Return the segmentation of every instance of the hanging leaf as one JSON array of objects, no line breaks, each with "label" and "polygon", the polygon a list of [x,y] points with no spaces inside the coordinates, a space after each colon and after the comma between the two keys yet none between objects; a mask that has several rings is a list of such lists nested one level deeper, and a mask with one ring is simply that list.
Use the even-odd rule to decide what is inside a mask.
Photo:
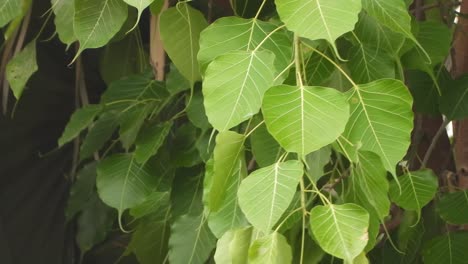
[{"label": "hanging leaf", "polygon": [[440,109],[441,113],[445,115],[448,119],[453,120],[459,120],[468,117],[468,76],[464,76],[450,83],[450,85],[444,92],[440,98]]},{"label": "hanging leaf", "polygon": [[3,27],[12,20],[22,14],[22,1],[14,0],[0,0],[0,27]]},{"label": "hanging leaf", "polygon": [[80,43],[80,47],[76,57],[84,50],[90,48],[98,48],[105,45],[117,34],[127,18],[127,8],[126,4],[119,0],[75,0],[74,28],[76,37]]},{"label": "hanging leaf", "polygon": [[257,170],[250,174],[241,184],[238,192],[238,196],[240,207],[251,224],[267,234],[280,218],[293,199],[299,181],[303,174],[303,166],[301,162],[297,161],[285,161],[287,162],[276,163],[267,167]]},{"label": "hanging leaf", "polygon": [[[145,201],[134,207],[130,209],[130,214],[135,218],[141,218],[149,215],[154,218],[155,214],[161,214],[161,212],[167,213],[168,208],[170,201],[170,195],[168,191],[162,192],[154,192],[149,195],[145,200]],[[169,216],[164,216],[167,217]]]},{"label": "hanging leaf", "polygon": [[69,142],[79,135],[80,132],[88,127],[92,123],[94,119],[102,110],[102,106],[98,105],[88,105],[75,111],[72,115],[61,137],[59,138],[58,143],[59,147],[60,147]]},{"label": "hanging leaf", "polygon": [[395,166],[405,155],[410,143],[410,136],[413,126],[412,98],[408,90],[402,82],[392,79],[382,79],[366,84],[360,85],[356,88],[347,92],[349,102],[351,107],[350,111],[351,115],[342,136],[346,139],[341,141],[344,147],[347,156],[356,162],[357,160],[357,149],[371,151],[379,155],[386,169],[395,175]]},{"label": "hanging leaf", "polygon": [[185,78],[175,66],[172,62],[169,67],[170,69],[169,73],[167,73],[166,82],[166,88],[168,92],[172,95],[178,94],[179,93],[183,91],[190,90],[191,86],[190,82]]},{"label": "hanging leaf", "polygon": [[99,116],[99,118],[93,125],[89,130],[81,146],[80,153],[80,161],[90,157],[97,151],[103,147],[107,140],[111,138],[118,125],[117,119],[114,115],[110,114],[104,114]]},{"label": "hanging leaf", "polygon": [[254,51],[250,52],[240,51],[235,51],[218,57],[207,67],[203,88],[204,101],[207,117],[213,127],[220,131],[225,131],[250,118],[260,110],[262,100],[265,92],[273,83],[274,76],[273,65],[274,55],[268,51]]},{"label": "hanging leaf", "polygon": [[285,237],[279,233],[274,232],[261,238],[254,241],[251,246],[249,250],[249,263],[254,264],[265,264],[263,263],[275,264],[292,263],[292,251]]},{"label": "hanging leaf", "polygon": [[140,164],[144,164],[148,161],[151,156],[155,155],[163,143],[167,136],[172,126],[172,122],[168,121],[170,122],[165,122],[160,124],[158,123],[152,125],[144,129],[140,134],[136,142],[136,148],[134,153],[136,161],[140,163]]},{"label": "hanging leaf", "polygon": [[[281,73],[291,62],[292,56],[292,40],[290,35],[284,29],[273,33],[278,26],[274,24],[254,19],[244,19],[237,17],[224,17],[217,20],[203,31],[200,38],[200,50],[198,54],[198,60],[200,64],[201,71],[205,72],[209,63],[219,56],[234,51],[250,51],[258,48],[258,50],[268,50],[275,54],[274,63],[274,67],[277,73]],[[260,47],[257,46],[262,43]]]},{"label": "hanging leaf", "polygon": [[422,252],[424,263],[429,264],[437,264],[442,263],[455,264],[466,263],[468,258],[468,251],[466,250],[466,246],[468,243],[468,232],[453,233],[449,233],[435,238],[427,242]]},{"label": "hanging leaf", "polygon": [[358,205],[349,203],[347,204],[337,205],[331,204],[324,206],[314,206],[310,213],[310,226],[315,239],[324,251],[336,257],[343,259],[347,262],[352,263],[355,258],[363,251],[368,241],[369,213]]},{"label": "hanging leaf", "polygon": [[247,228],[231,230],[227,232],[218,240],[214,257],[215,262],[218,264],[241,264],[248,263],[248,252],[252,237],[252,227],[245,227]]},{"label": "hanging leaf", "polygon": [[446,221],[451,224],[457,225],[468,224],[468,191],[459,191],[444,195],[437,204],[437,210],[442,219]]},{"label": "hanging leaf", "polygon": [[293,86],[282,85],[273,87],[266,92],[263,103],[262,110],[268,130],[286,151],[298,153],[300,156],[304,156],[329,144],[336,140],[344,130],[347,121],[349,116],[349,106],[344,95],[334,89],[307,86],[299,87]]},{"label": "hanging leaf", "polygon": [[384,168],[380,158],[377,154],[367,151],[359,152],[359,161],[353,169],[350,177],[351,185],[349,186],[350,192],[348,195],[351,201],[363,207],[369,212],[371,216],[376,216],[377,219],[382,220],[389,214],[390,208],[390,201],[388,197],[389,186],[386,169]]},{"label": "hanging leaf", "polygon": [[145,165],[139,165],[133,156],[128,154],[116,154],[105,159],[100,162],[97,169],[97,178],[96,183],[99,195],[106,204],[118,210],[119,216],[121,216],[124,210],[134,207],[144,202],[150,194],[158,188],[160,181],[158,177],[158,173],[153,166]]},{"label": "hanging leaf", "polygon": [[[261,17],[268,14],[272,12],[274,12],[274,4],[273,0],[266,0],[265,4],[262,0],[230,0],[231,5],[233,10],[236,15],[241,17],[250,18],[254,17],[257,13],[259,11],[260,13],[260,17]],[[262,7],[261,6],[263,7],[260,11],[258,10]]]},{"label": "hanging leaf", "polygon": [[184,215],[177,219],[171,227],[171,234],[169,242],[169,262],[175,264],[204,264],[210,255],[216,244],[216,239],[210,231],[204,218],[203,215],[196,216]]},{"label": "hanging leaf", "polygon": [[[305,80],[308,85],[313,85],[320,86],[324,85],[330,78],[335,69],[334,65],[323,56],[317,53],[318,52],[313,52],[305,62]],[[333,57],[331,49],[327,47],[324,51],[320,51],[329,57]]]},{"label": "hanging leaf", "polygon": [[379,79],[388,78],[395,78],[395,63],[391,55],[387,53],[383,50],[364,45],[362,43],[357,46],[355,46],[349,50],[348,64],[350,71],[352,79],[357,83],[368,83]]},{"label": "hanging leaf", "polygon": [[78,212],[82,211],[92,198],[95,193],[96,171],[96,163],[91,163],[86,166],[80,170],[77,174],[76,181],[74,182],[70,191],[70,195],[67,202],[67,206],[65,210],[65,215],[67,221],[71,220]]},{"label": "hanging leaf", "polygon": [[136,27],[137,26],[143,11],[148,7],[151,5],[154,0],[124,0],[125,3],[134,7],[138,10],[138,17],[134,27]]},{"label": "hanging leaf", "polygon": [[[74,14],[75,12],[74,1],[55,0],[51,0],[52,8],[55,16],[54,21],[59,38],[61,42],[69,46],[77,40],[74,33],[73,22]],[[13,0],[18,3],[21,1]]]},{"label": "hanging leaf", "polygon": [[211,126],[208,121],[208,119],[206,115],[204,105],[203,103],[204,99],[201,90],[196,90],[193,94],[191,98],[192,99],[187,98],[186,101],[187,110],[186,108],[187,116],[192,124],[197,127],[203,130],[208,130]]},{"label": "hanging leaf", "polygon": [[189,80],[192,85],[201,78],[197,61],[197,55],[199,48],[199,40],[201,31],[208,26],[208,24],[202,13],[197,10],[192,8],[188,3],[181,2],[174,7],[168,9],[161,14],[160,19],[160,23],[161,39],[165,49],[172,61],[184,77]]},{"label": "hanging leaf", "polygon": [[401,187],[401,191],[395,180],[391,181],[389,193],[391,200],[406,210],[413,210],[419,213],[421,209],[433,199],[437,191],[438,185],[438,180],[432,171],[432,170],[427,169],[411,172],[410,172],[398,177]]},{"label": "hanging leaf", "polygon": [[281,19],[289,29],[301,36],[312,40],[323,39],[327,40],[335,50],[339,57],[335,43],[336,39],[345,33],[353,30],[355,25],[358,20],[358,15],[361,10],[361,1],[357,0],[337,0],[333,1],[323,0],[275,0],[277,11]]},{"label": "hanging leaf", "polygon": [[236,185],[236,183],[243,178],[242,174],[246,173],[246,169],[244,165],[244,145],[245,138],[244,136],[231,131],[219,133],[216,139],[216,145],[214,151],[214,164],[207,204],[211,211],[215,212],[219,210],[224,201],[229,188],[232,185]]},{"label": "hanging leaf", "polygon": [[253,155],[256,161],[260,167],[265,167],[271,165],[276,162],[277,162],[279,158],[282,153],[282,149],[275,139],[271,135],[267,130],[266,125],[263,124],[257,128],[252,134],[250,138],[250,141]]},{"label": "hanging leaf", "polygon": [[400,224],[398,231],[398,248],[405,253],[400,263],[414,263],[418,261],[420,257],[420,251],[422,247],[423,239],[425,235],[425,229],[423,220],[418,222],[418,215],[413,211],[405,211]]},{"label": "hanging leaf", "polygon": [[324,174],[324,166],[330,162],[330,159],[332,150],[330,146],[326,146],[322,148],[309,154],[305,157],[305,161],[307,164],[307,174],[309,177],[311,181],[316,183]]},{"label": "hanging leaf", "polygon": [[28,44],[17,54],[8,62],[5,73],[14,95],[17,100],[19,100],[25,88],[28,81],[31,77],[38,69],[36,58],[36,41],[34,40]]}]

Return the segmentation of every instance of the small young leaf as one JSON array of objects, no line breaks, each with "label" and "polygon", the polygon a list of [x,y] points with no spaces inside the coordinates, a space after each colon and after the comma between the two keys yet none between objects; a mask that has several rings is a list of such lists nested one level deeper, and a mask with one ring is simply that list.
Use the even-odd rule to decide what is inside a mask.
[{"label": "small young leaf", "polygon": [[181,73],[192,85],[201,78],[197,61],[197,55],[199,48],[199,40],[201,31],[208,26],[208,24],[202,13],[197,10],[192,8],[188,3],[180,2],[174,7],[168,9],[161,14],[160,19],[160,23],[161,39],[164,45],[164,48],[173,62]]},{"label": "small young leaf", "polygon": [[243,51],[235,51],[218,57],[207,67],[203,88],[204,101],[207,117],[214,128],[220,131],[225,131],[237,125],[255,115],[260,109],[264,93],[273,84],[274,76],[274,68],[273,66],[274,54],[266,50],[249,52]]},{"label": "small young leaf", "polygon": [[459,191],[444,195],[437,204],[437,210],[442,219],[446,221],[451,224],[457,225],[468,224],[468,191]]},{"label": "small young leaf", "polygon": [[285,237],[279,233],[274,232],[261,238],[254,241],[249,250],[249,263],[254,264],[262,264],[266,263],[273,264],[277,264],[292,263],[292,250]]},{"label": "small young leaf", "polygon": [[401,187],[401,191],[395,180],[391,181],[389,193],[391,200],[406,210],[413,210],[419,213],[421,209],[433,199],[437,191],[438,185],[438,180],[430,168],[418,171],[410,172],[398,177]]},{"label": "small young leaf", "polygon": [[6,69],[6,77],[10,85],[14,95],[17,100],[19,100],[25,88],[27,83],[30,78],[38,69],[36,58],[36,41],[34,40],[26,45],[21,52],[15,55],[8,63]]},{"label": "small young leaf", "polygon": [[324,206],[315,206],[310,213],[310,225],[314,237],[323,250],[332,255],[345,260],[350,263],[363,251],[368,241],[369,213],[358,205],[347,203],[349,204],[336,205],[332,204]]},{"label": "small young leaf", "polygon": [[338,91],[329,88],[305,86],[303,87],[281,85],[270,88],[266,93],[263,103],[262,110],[268,130],[284,149],[290,152],[296,152],[302,157],[331,143],[337,139],[343,132],[347,121],[349,117],[349,106],[344,95]]},{"label": "small young leaf", "polygon": [[62,146],[72,140],[79,135],[80,132],[86,128],[92,123],[94,119],[103,109],[101,105],[87,105],[82,108],[75,111],[72,115],[61,137],[59,138],[58,143],[59,146]]},{"label": "small young leaf", "polygon": [[205,264],[216,244],[216,239],[210,231],[202,214],[198,216],[184,215],[178,218],[171,227],[171,234],[169,242],[170,249],[169,252],[169,262],[175,264]]},{"label": "small young leaf", "polygon": [[255,171],[242,181],[238,192],[238,196],[240,207],[251,224],[267,234],[287,209],[292,201],[299,181],[303,174],[303,166],[301,162],[292,160],[287,162],[277,163]]}]

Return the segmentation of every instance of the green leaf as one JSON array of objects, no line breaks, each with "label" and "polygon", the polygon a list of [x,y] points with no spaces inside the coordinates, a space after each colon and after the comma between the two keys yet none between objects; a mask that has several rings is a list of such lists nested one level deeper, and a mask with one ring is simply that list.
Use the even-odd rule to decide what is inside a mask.
[{"label": "green leaf", "polygon": [[138,137],[136,143],[136,147],[134,155],[137,162],[144,164],[148,161],[150,157],[156,154],[166,138],[172,126],[172,122],[165,122],[163,123],[157,123],[149,126],[144,129],[143,130]]},{"label": "green leaf", "polygon": [[[406,78],[405,79],[409,88],[414,99],[413,107],[415,112],[424,113],[434,116],[436,115],[440,115],[439,106],[439,101],[440,99],[437,88],[434,83],[434,81],[430,75],[425,72],[417,70],[406,70],[405,73]],[[448,72],[446,70],[442,70],[437,81],[440,83],[439,87],[443,89],[442,95],[444,96],[446,93],[444,87],[451,87],[448,89],[452,89],[452,85],[448,86],[451,82],[450,80],[447,81],[445,76],[447,76],[451,79]],[[453,101],[450,102],[450,107],[453,107]]]},{"label": "green leaf", "polygon": [[102,105],[88,105],[75,111],[72,115],[61,137],[59,138],[58,143],[59,146],[62,146],[77,137],[81,131],[85,129],[92,123],[94,119],[102,110]]},{"label": "green leaf", "polygon": [[350,263],[363,251],[368,241],[369,213],[358,205],[349,203],[347,204],[337,205],[331,204],[324,206],[315,206],[310,213],[310,226],[315,239],[324,251],[334,256],[345,260]]},{"label": "green leaf", "polygon": [[187,116],[192,124],[199,128],[203,130],[208,130],[211,126],[205,113],[205,110],[203,102],[204,100],[201,90],[195,90],[190,100],[188,97],[186,100],[187,110],[186,108]]},{"label": "green leaf", "polygon": [[168,92],[172,95],[174,95],[179,93],[183,91],[190,90],[191,86],[190,82],[186,79],[174,65],[172,62],[170,65],[170,70],[168,74],[167,73],[166,83],[166,87]]},{"label": "green leaf", "polygon": [[450,86],[445,89],[440,99],[440,109],[441,113],[445,115],[448,119],[453,120],[459,120],[468,117],[468,76],[464,76],[452,82]]},{"label": "green leaf", "polygon": [[78,217],[77,222],[77,229],[76,240],[81,253],[83,255],[89,250],[99,243],[103,241],[111,230],[115,217],[112,210],[103,203],[95,193],[94,193],[88,202],[87,206]]},{"label": "green leaf", "polygon": [[419,171],[409,172],[397,178],[401,186],[401,190],[395,180],[391,181],[389,193],[391,200],[401,207],[407,210],[413,210],[419,213],[421,209],[433,199],[437,191],[438,185],[438,179],[430,169],[424,169]]},{"label": "green leaf", "polygon": [[355,46],[349,50],[348,64],[353,81],[357,83],[367,83],[378,79],[389,78],[395,78],[395,63],[392,56],[384,51],[383,49],[379,49],[366,45],[360,44]]},{"label": "green leaf", "polygon": [[[51,2],[53,11],[55,16],[54,21],[56,28],[60,41],[69,46],[77,40],[74,33],[73,22],[74,14],[75,12],[74,1],[52,0]],[[15,2],[21,2],[16,0],[15,0]]]},{"label": "green leaf", "polygon": [[395,175],[395,166],[405,155],[410,143],[410,136],[413,126],[412,98],[408,90],[402,82],[392,79],[382,79],[366,84],[360,85],[356,88],[347,92],[349,102],[351,107],[350,111],[351,115],[345,129],[343,136],[346,140],[340,140],[344,148],[345,153],[347,157],[356,162],[357,160],[357,149],[365,150],[374,152],[380,156],[386,169]]},{"label": "green leaf", "polygon": [[274,4],[273,0],[266,0],[266,2],[262,5],[263,0],[230,0],[231,5],[233,10],[236,15],[241,17],[250,18],[255,17],[255,16],[257,12],[261,7],[261,5],[263,7],[260,12],[260,17],[261,17],[265,14],[269,14],[269,13],[274,11]]},{"label": "green leaf", "polygon": [[207,67],[203,88],[204,101],[206,112],[208,119],[214,128],[220,131],[225,131],[237,125],[251,117],[259,111],[265,91],[273,84],[274,76],[274,70],[273,63],[274,55],[268,51],[254,51],[250,52],[242,51],[235,51],[218,57]]},{"label": "green leaf", "polygon": [[[313,52],[305,61],[305,68],[304,70],[306,74],[305,78],[308,85],[314,85],[321,86],[325,84],[330,78],[335,69],[334,65],[323,56],[317,53],[318,52]],[[320,51],[329,57],[333,57],[331,49],[327,47],[324,51]]]},{"label": "green leaf", "polygon": [[163,211],[164,215],[169,208],[168,208],[170,201],[170,195],[168,191],[164,192],[154,192],[147,197],[145,201],[138,205],[130,209],[130,213],[133,217],[137,218],[141,218],[148,215],[155,214],[161,214]]},{"label": "green leaf", "polygon": [[446,221],[451,224],[457,225],[468,224],[468,191],[458,191],[456,192],[450,193],[443,196],[437,204],[437,210],[442,219]]},{"label": "green leaf", "polygon": [[124,77],[134,74],[142,73],[149,65],[147,56],[141,46],[140,41],[140,36],[136,33],[129,33],[126,37],[119,41],[111,43],[105,47],[100,57],[99,65],[101,76],[108,85]]},{"label": "green leaf", "polygon": [[143,11],[148,7],[151,5],[154,0],[124,0],[127,4],[132,6],[136,8],[138,11],[138,17],[134,27],[136,27],[137,26]]},{"label": "green leaf", "polygon": [[240,207],[251,224],[267,234],[281,217],[284,212],[289,206],[293,199],[299,181],[303,174],[303,166],[301,162],[297,161],[288,161],[277,163],[255,171],[242,181],[238,192],[238,196]]},{"label": "green leaf", "polygon": [[6,78],[10,85],[14,95],[17,100],[19,100],[25,88],[27,83],[30,78],[38,69],[36,58],[36,41],[34,40],[28,44],[17,54],[9,61],[6,67]]},{"label": "green leaf", "polygon": [[68,221],[72,219],[78,212],[82,211],[92,198],[95,193],[96,171],[96,163],[92,163],[87,165],[82,169],[78,173],[75,181],[72,186],[65,211],[66,220]]},{"label": "green leaf", "polygon": [[249,250],[249,263],[254,264],[262,264],[266,263],[273,264],[277,264],[292,263],[292,251],[285,237],[279,233],[273,231],[273,233],[258,239],[254,241]]},{"label": "green leaf", "polygon": [[144,264],[163,263],[166,258],[168,250],[168,244],[170,232],[169,205],[166,204],[159,208],[160,211],[155,212],[141,220],[132,236],[130,243],[128,245],[127,251],[132,251],[135,255],[140,264]]},{"label": "green leaf", "polygon": [[[237,17],[224,17],[217,20],[201,33],[200,44],[200,50],[198,56],[198,60],[200,64],[201,71],[204,73],[209,63],[219,56],[234,51],[250,51],[258,48],[259,51],[268,50],[275,54],[274,63],[274,67],[277,73],[281,72],[291,63],[292,55],[292,43],[291,36],[284,30],[280,30],[276,32],[272,33],[278,26],[274,24],[254,19],[245,19]],[[257,46],[262,43],[260,47]]]},{"label": "green leaf", "polygon": [[117,34],[127,18],[127,5],[120,0],[75,0],[74,28],[76,37],[80,44],[79,50],[76,56],[77,56],[84,50],[90,48],[98,48],[105,45]]},{"label": "green leaf", "polygon": [[422,252],[424,263],[429,264],[440,264],[438,263],[456,264],[467,263],[468,255],[468,251],[466,250],[466,246],[468,243],[468,232],[450,233],[450,232],[446,234],[435,238],[427,242]]},{"label": "green leaf", "polygon": [[205,264],[215,246],[216,242],[216,239],[210,231],[202,214],[198,216],[184,215],[177,219],[171,227],[171,234],[169,242],[170,249],[169,254],[169,262],[175,264]]},{"label": "green leaf", "polygon": [[89,130],[81,146],[80,151],[80,160],[83,160],[92,156],[94,152],[95,152],[102,148],[108,139],[109,140],[111,138],[118,125],[117,119],[114,115],[106,113],[107,114],[100,115],[99,118],[92,126]]},{"label": "green leaf", "polygon": [[173,7],[168,9],[161,14],[160,19],[160,27],[161,39],[164,45],[164,48],[173,62],[181,73],[192,85],[201,78],[197,61],[197,55],[199,48],[199,40],[201,31],[208,26],[208,24],[202,13],[197,10],[192,8],[189,4],[182,2]]},{"label": "green leaf", "polygon": [[227,232],[218,240],[214,257],[214,259],[217,264],[241,264],[248,263],[248,252],[252,237],[252,227],[245,227],[247,228],[231,230]]},{"label": "green leaf", "polygon": [[422,245],[425,232],[424,221],[418,221],[418,215],[413,211],[405,211],[398,230],[398,248],[405,253],[400,263],[416,263],[420,256],[420,252]]},{"label": "green leaf", "polygon": [[367,151],[361,151],[359,154],[359,161],[352,170],[350,178],[351,184],[349,197],[351,201],[363,207],[369,212],[371,216],[376,216],[379,220],[383,220],[389,214],[390,206],[390,201],[388,197],[389,185],[386,177],[387,173],[385,168],[384,168],[380,158],[377,154]]},{"label": "green leaf", "polygon": [[253,155],[257,163],[261,167],[265,167],[271,165],[279,160],[280,156],[282,153],[282,149],[275,139],[271,135],[267,130],[266,125],[262,124],[253,132],[250,138],[250,141]]},{"label": "green leaf", "polygon": [[344,130],[347,121],[349,116],[349,106],[344,95],[337,90],[328,88],[307,86],[298,87],[294,86],[281,85],[270,88],[266,93],[263,103],[262,110],[268,130],[286,151],[298,153],[300,156],[304,156],[329,144],[336,140]]},{"label": "green leaf", "polygon": [[290,30],[302,37],[308,38],[312,40],[323,39],[327,40],[334,48],[339,57],[335,44],[335,40],[345,33],[353,30],[355,25],[358,20],[358,15],[361,10],[361,1],[357,0],[337,0],[333,1],[323,0],[276,0],[277,11],[281,19]]},{"label": "green leaf", "polygon": [[116,154],[101,161],[98,166],[97,171],[97,178],[96,183],[99,195],[106,204],[118,210],[119,216],[121,216],[124,210],[134,207],[142,203],[156,190],[160,183],[157,170],[155,171],[154,166],[144,165],[139,165],[133,156],[128,154]]},{"label": "green leaf", "polygon": [[22,1],[16,0],[0,0],[0,27],[3,27],[12,20],[22,14]]},{"label": "green leaf", "polygon": [[316,183],[324,174],[324,166],[330,162],[330,158],[332,150],[330,146],[326,146],[322,148],[309,154],[305,156],[305,161],[307,164],[307,175],[311,181]]},{"label": "green leaf", "polygon": [[231,131],[219,133],[216,139],[216,145],[214,151],[214,162],[213,173],[211,179],[210,190],[207,203],[210,211],[215,212],[219,210],[227,194],[229,187],[236,182],[241,180],[237,178],[242,177],[241,174],[246,173],[244,163],[244,145],[245,138],[244,136]]}]

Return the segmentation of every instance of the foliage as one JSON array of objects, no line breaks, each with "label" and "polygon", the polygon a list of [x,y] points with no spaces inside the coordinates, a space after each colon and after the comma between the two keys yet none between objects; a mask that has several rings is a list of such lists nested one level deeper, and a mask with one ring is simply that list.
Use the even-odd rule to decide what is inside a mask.
[{"label": "foliage", "polygon": [[[452,28],[433,15],[427,22],[413,21],[406,0],[274,0],[230,0],[233,10],[216,1],[177,2],[165,10],[163,0],[51,0],[51,10],[59,39],[67,49],[73,45],[77,50],[72,62],[77,64],[89,49],[101,49],[101,77],[108,86],[98,100],[76,109],[58,142],[59,148],[71,142],[81,142],[75,164],[79,169],[68,201],[67,220],[77,222],[77,242],[83,256],[104,240],[112,240],[111,229],[118,226],[126,246],[123,258],[145,263],[304,263],[319,263],[335,258],[351,263],[385,262],[466,263],[467,232],[446,226],[468,224],[468,192],[444,188],[431,169],[411,165],[418,157],[409,151],[415,113],[442,114],[450,121],[468,117],[467,103],[468,77],[452,78],[443,64],[450,55]],[[37,39],[33,40],[10,60],[6,68],[6,77],[16,98],[20,100],[29,78],[37,71],[36,54]],[[20,1],[0,0],[0,26],[17,27],[24,14]],[[159,22],[159,35],[147,42],[141,29],[146,28],[148,15]],[[166,68],[158,66],[154,51],[162,46],[170,61]],[[395,228],[388,224],[396,219],[395,208],[405,219]],[[155,80],[154,72],[162,70],[166,78]]]}]

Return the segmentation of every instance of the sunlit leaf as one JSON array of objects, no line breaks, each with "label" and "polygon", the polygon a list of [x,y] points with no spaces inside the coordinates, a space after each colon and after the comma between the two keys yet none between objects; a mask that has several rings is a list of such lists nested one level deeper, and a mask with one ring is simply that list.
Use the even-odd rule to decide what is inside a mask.
[{"label": "sunlit leaf", "polygon": [[256,264],[262,264],[266,263],[275,264],[291,263],[292,259],[292,251],[285,237],[279,233],[273,231],[273,233],[258,239],[253,242],[249,250],[249,263]]},{"label": "sunlit leaf", "polygon": [[144,10],[145,9],[151,5],[154,0],[124,0],[127,4],[132,6],[136,8],[138,11],[138,18],[136,22],[135,26],[138,25],[141,15]]},{"label": "sunlit leaf", "polygon": [[252,237],[252,227],[248,227],[241,229],[237,229],[226,232],[218,241],[214,259],[217,264],[241,264],[248,263],[248,252]]},{"label": "sunlit leaf", "polygon": [[304,156],[329,144],[336,140],[344,130],[347,121],[349,116],[349,106],[344,95],[334,89],[320,87],[304,86],[293,86],[281,85],[270,88],[266,93],[263,103],[262,110],[268,130],[284,149],[290,152],[295,152],[302,156]]},{"label": "sunlit leaf", "polygon": [[216,239],[209,229],[203,215],[196,216],[184,215],[177,219],[171,227],[171,234],[169,242],[169,262],[176,264],[204,264],[210,255],[216,244]]},{"label": "sunlit leaf", "polygon": [[267,167],[259,169],[250,174],[247,178],[242,181],[239,190],[238,195],[240,207],[251,224],[264,232],[269,232],[292,202],[298,184],[300,179],[303,174],[303,165],[298,161],[287,161],[280,163],[276,163]]},{"label": "sunlit leaf", "polygon": [[358,205],[349,203],[347,204],[337,205],[331,204],[324,206],[315,206],[310,213],[310,226],[315,239],[324,251],[332,255],[345,260],[350,263],[363,251],[368,241],[369,213]]},{"label": "sunlit leaf", "polygon": [[289,29],[301,36],[314,40],[319,39],[325,39],[333,46],[336,52],[335,40],[345,33],[353,30],[355,25],[358,20],[358,15],[361,10],[361,1],[357,0],[336,0],[332,1],[324,0],[276,0],[277,11],[281,19]]},{"label": "sunlit leaf", "polygon": [[184,77],[190,81],[192,85],[201,78],[197,61],[197,55],[199,48],[199,39],[201,31],[208,26],[208,24],[202,13],[192,7],[187,3],[180,2],[174,7],[168,9],[161,14],[160,19],[160,23],[161,39],[164,45],[164,48],[173,62]]},{"label": "sunlit leaf", "polygon": [[6,78],[10,85],[14,95],[18,99],[21,97],[28,81],[31,77],[38,69],[36,58],[36,41],[34,40],[28,44],[17,54],[8,62],[6,69]]},{"label": "sunlit leaf", "polygon": [[205,73],[205,78],[203,88],[204,101],[206,112],[208,119],[214,128],[220,131],[225,131],[250,118],[260,110],[261,104],[265,91],[273,84],[274,74],[273,60],[275,55],[268,51],[235,51],[230,53],[219,56],[209,65]]}]

